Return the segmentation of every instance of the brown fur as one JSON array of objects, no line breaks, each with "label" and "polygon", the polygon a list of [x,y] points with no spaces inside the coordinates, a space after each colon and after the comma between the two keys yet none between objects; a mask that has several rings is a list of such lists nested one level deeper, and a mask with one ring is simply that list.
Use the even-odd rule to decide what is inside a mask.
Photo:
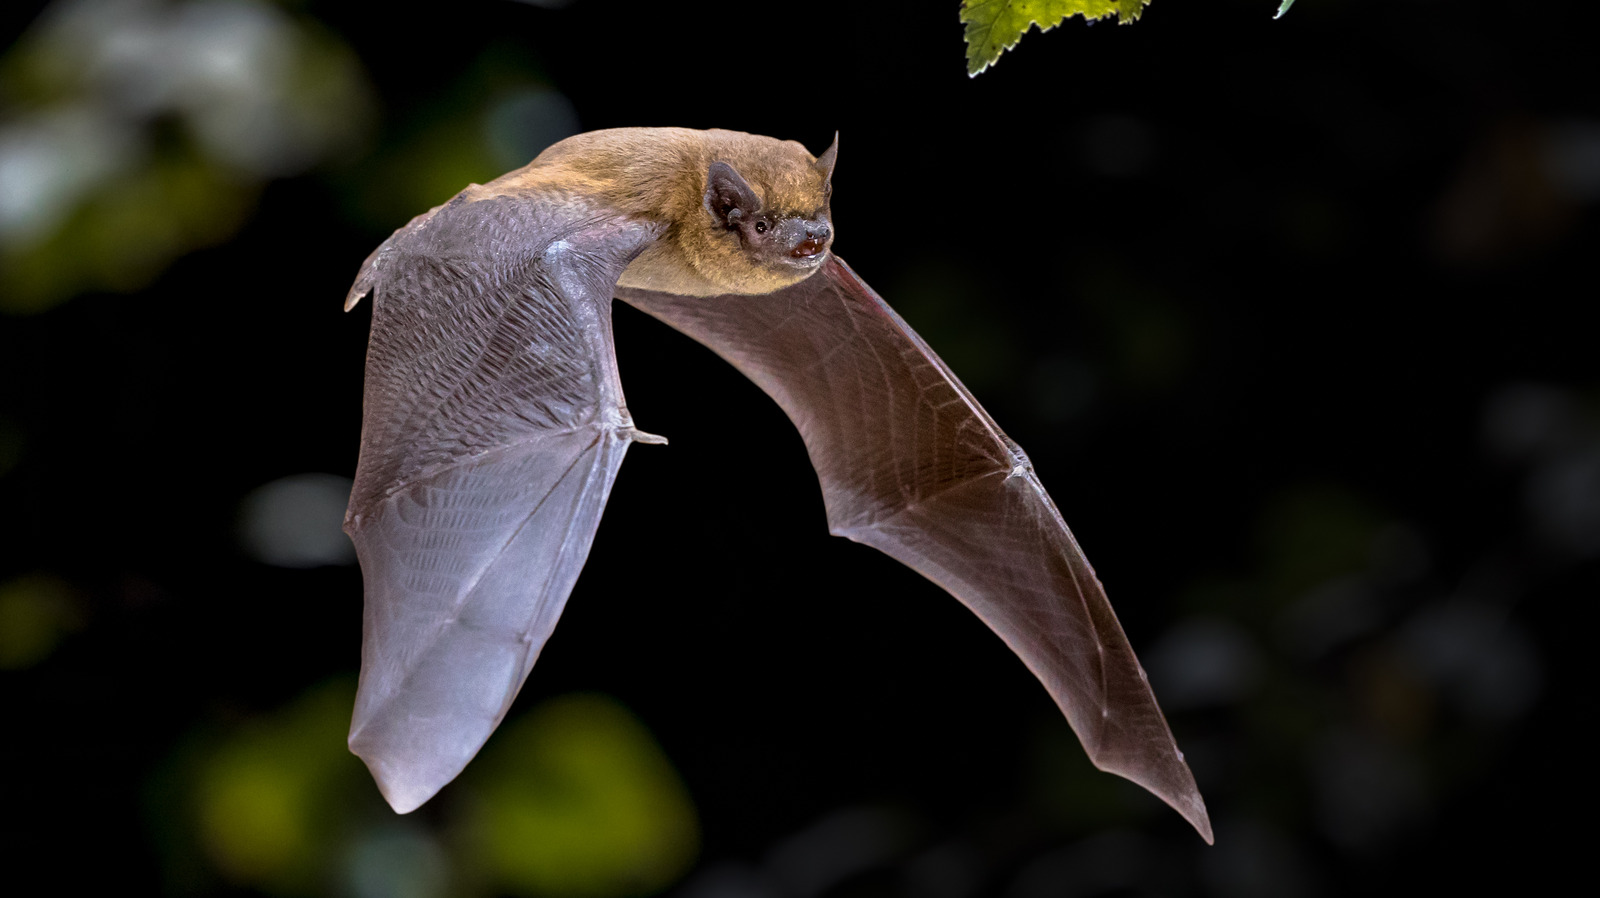
[{"label": "brown fur", "polygon": [[471,199],[529,192],[595,204],[597,214],[618,213],[667,225],[662,238],[643,253],[623,272],[619,285],[687,295],[758,294],[771,292],[802,280],[807,274],[760,264],[743,251],[738,236],[716,222],[703,202],[710,163],[721,160],[733,166],[761,198],[764,210],[783,216],[815,217],[826,210],[824,174],[814,167],[815,158],[799,143],[739,132],[674,128],[623,128],[578,134],[551,146],[525,167],[467,192]]}]

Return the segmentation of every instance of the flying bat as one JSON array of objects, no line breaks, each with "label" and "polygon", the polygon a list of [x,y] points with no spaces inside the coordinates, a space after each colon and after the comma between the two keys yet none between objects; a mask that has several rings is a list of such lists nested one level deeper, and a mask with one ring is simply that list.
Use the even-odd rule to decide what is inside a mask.
[{"label": "flying bat", "polygon": [[720,130],[633,128],[584,133],[555,144],[523,168],[463,192],[397,231],[365,261],[345,302],[347,311],[369,292],[373,297],[360,456],[345,526],[357,549],[365,583],[362,667],[349,741],[397,812],[413,811],[460,773],[501,721],[549,637],[588,554],[610,487],[631,442],[665,442],[636,428],[624,401],[612,343],[611,302],[620,298],[711,348],[774,398],[799,430],[821,483],[830,531],[887,553],[953,594],[999,635],[1047,687],[1096,766],[1147,787],[1213,841],[1205,805],[1103,589],[1029,461],[921,338],[833,252],[830,201],[838,139],[818,158],[796,142]]}]

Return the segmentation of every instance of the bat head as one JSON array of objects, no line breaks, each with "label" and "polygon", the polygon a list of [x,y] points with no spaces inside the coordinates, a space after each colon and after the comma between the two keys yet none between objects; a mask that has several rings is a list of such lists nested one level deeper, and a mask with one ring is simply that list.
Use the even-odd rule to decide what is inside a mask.
[{"label": "bat head", "polygon": [[702,277],[731,293],[766,293],[797,282],[813,274],[826,259],[834,237],[830,207],[832,174],[838,140],[819,157],[814,157],[796,142],[728,132],[708,132],[709,156],[701,197],[706,227],[683,235],[686,253]]},{"label": "bat head", "polygon": [[838,139],[819,157],[813,157],[800,143],[734,131],[640,128],[594,132],[569,138],[540,155],[523,179],[543,177],[568,190],[567,181],[591,186],[622,212],[666,225],[663,236],[637,256],[618,280],[620,286],[682,295],[765,294],[795,284],[816,272],[825,263],[834,236],[829,199]]},{"label": "bat head", "polygon": [[[708,166],[704,202],[715,226],[737,237],[743,254],[759,266],[781,273],[791,270],[807,275],[820,264],[833,240],[826,195],[814,190],[776,198],[770,206],[731,164],[718,160]],[[781,193],[769,188],[768,195]]]}]

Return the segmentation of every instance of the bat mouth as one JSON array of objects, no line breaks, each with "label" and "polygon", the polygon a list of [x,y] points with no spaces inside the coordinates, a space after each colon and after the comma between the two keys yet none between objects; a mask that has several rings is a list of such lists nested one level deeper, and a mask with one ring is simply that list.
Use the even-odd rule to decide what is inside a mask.
[{"label": "bat mouth", "polygon": [[790,256],[799,259],[805,259],[822,254],[826,248],[826,232],[821,236],[814,236],[808,230],[807,237],[798,243],[791,251]]},{"label": "bat mouth", "polygon": [[831,243],[831,228],[825,219],[815,220],[796,217],[785,219],[778,225],[774,249],[779,251],[773,256],[778,256],[790,267],[808,272],[814,269],[825,258]]},{"label": "bat mouth", "polygon": [[814,270],[820,266],[827,256],[827,250],[821,250],[812,254],[806,255],[792,254],[782,259],[785,267],[808,272]]}]

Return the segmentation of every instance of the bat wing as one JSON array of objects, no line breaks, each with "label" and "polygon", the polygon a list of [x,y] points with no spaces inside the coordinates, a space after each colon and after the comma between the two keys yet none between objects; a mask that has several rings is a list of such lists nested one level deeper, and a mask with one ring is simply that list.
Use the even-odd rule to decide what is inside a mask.
[{"label": "bat wing", "polygon": [[464,195],[401,229],[365,262],[345,307],[371,291],[375,305],[367,361],[361,455],[345,526],[357,549],[366,587],[361,675],[349,741],[397,812],[414,810],[460,772],[504,716],[552,629],[589,551],[604,503],[629,441],[650,438],[634,430],[622,400],[612,347],[610,301],[619,272],[656,236],[654,227],[535,197],[501,196],[473,201]]},{"label": "bat wing", "polygon": [[801,432],[821,483],[832,533],[875,547],[918,571],[965,603],[1021,657],[1056,700],[1096,766],[1139,783],[1172,806],[1210,843],[1213,835],[1203,801],[1126,637],[1092,569],[1019,446],[1004,435],[968,391],[906,323],[842,261],[831,257],[821,271],[797,285],[766,296],[691,297],[624,289],[617,296],[706,345],[730,362],[775,399]]}]

